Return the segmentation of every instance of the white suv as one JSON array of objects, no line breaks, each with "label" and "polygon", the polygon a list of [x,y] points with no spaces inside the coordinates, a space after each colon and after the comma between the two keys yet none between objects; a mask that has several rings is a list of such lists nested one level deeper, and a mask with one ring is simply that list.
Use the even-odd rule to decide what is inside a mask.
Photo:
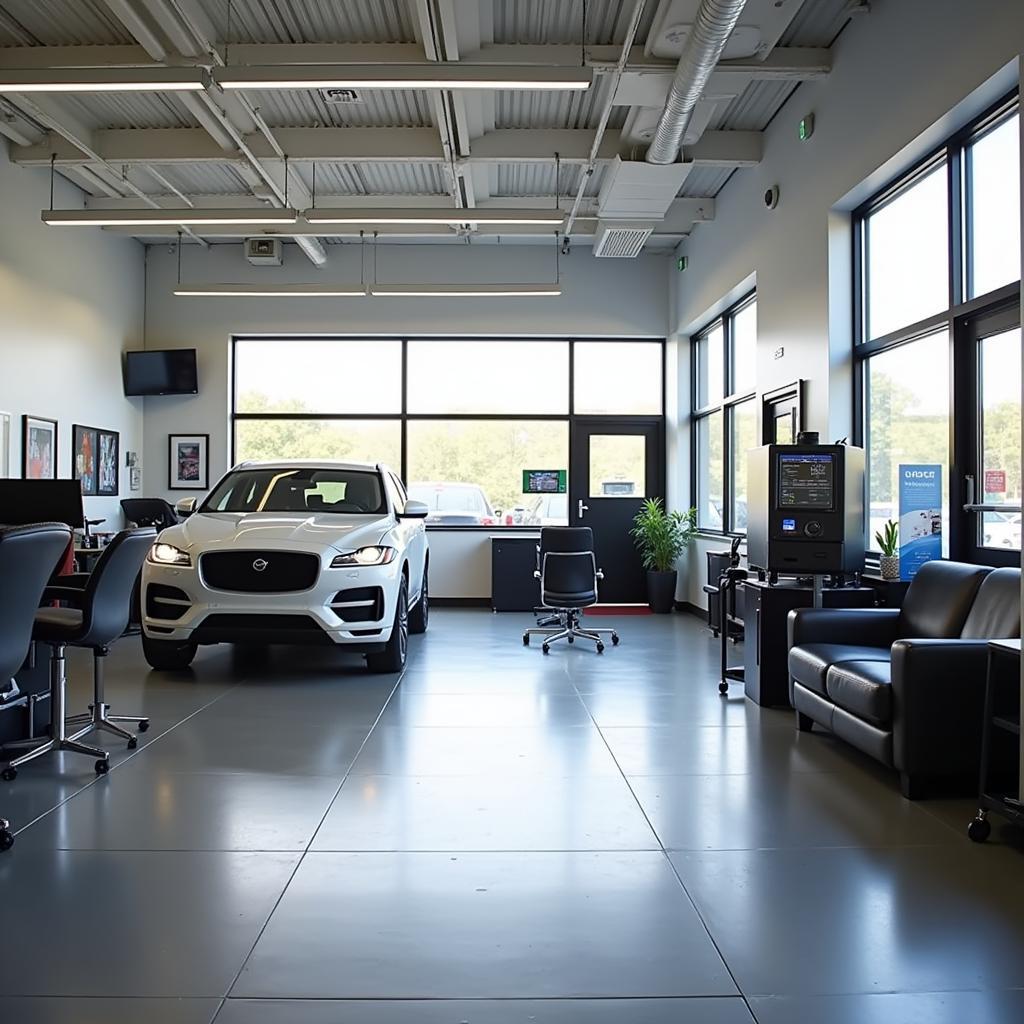
[{"label": "white suv", "polygon": [[257,644],[273,643],[332,644],[365,654],[370,670],[394,673],[404,667],[409,633],[425,632],[428,618],[428,548],[424,520],[429,510],[420,502],[410,501],[398,476],[383,464],[304,462],[243,463],[230,470],[197,508],[193,499],[178,504],[187,520],[161,532],[145,563],[142,582],[143,650],[151,667],[177,670],[189,665],[199,645],[226,642]]}]

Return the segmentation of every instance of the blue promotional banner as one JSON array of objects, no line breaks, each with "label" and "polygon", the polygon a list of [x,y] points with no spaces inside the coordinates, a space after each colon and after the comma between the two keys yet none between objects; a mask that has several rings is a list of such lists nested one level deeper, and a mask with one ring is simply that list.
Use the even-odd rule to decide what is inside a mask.
[{"label": "blue promotional banner", "polygon": [[901,580],[911,580],[926,561],[942,558],[942,466],[938,464],[901,464],[898,468],[899,478],[899,551]]}]

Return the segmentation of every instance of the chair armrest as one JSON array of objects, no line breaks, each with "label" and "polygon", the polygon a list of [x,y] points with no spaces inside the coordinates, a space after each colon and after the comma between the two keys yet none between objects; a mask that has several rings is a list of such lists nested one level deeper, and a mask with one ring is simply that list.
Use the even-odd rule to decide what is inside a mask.
[{"label": "chair armrest", "polygon": [[53,586],[45,589],[42,596],[41,602],[44,603],[55,601],[59,601],[75,605],[80,606],[84,596],[84,590],[74,587]]},{"label": "chair armrest", "polygon": [[924,775],[975,775],[979,769],[988,653],[986,640],[908,639],[896,641],[892,647],[893,729],[895,767],[903,772]]},{"label": "chair armrest", "polygon": [[75,588],[84,590],[91,578],[91,573],[72,573],[59,576],[53,578],[53,585],[65,588]]},{"label": "chair armrest", "polygon": [[798,608],[790,611],[788,618],[788,638],[790,647],[811,643],[860,644],[870,646],[889,647],[896,638],[897,628],[900,613],[898,609],[866,609]]}]

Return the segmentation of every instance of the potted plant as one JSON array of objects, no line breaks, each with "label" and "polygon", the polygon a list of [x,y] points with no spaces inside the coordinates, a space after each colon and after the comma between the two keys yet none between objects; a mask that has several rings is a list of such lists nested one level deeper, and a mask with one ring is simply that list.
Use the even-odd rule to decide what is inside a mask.
[{"label": "potted plant", "polygon": [[666,511],[660,498],[645,499],[641,509],[634,518],[634,525],[630,531],[647,572],[648,603],[654,612],[662,614],[671,612],[674,602],[677,577],[676,563],[696,531],[697,509],[692,507],[686,512]]},{"label": "potted plant", "polygon": [[888,520],[881,531],[876,532],[875,538],[881,550],[880,565],[880,572],[883,579],[888,580],[898,580],[900,576],[900,571],[898,551],[898,527],[896,521]]}]

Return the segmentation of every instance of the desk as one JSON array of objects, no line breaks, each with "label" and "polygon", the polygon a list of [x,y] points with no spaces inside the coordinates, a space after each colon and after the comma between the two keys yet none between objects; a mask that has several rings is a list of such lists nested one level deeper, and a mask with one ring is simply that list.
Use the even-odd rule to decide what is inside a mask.
[{"label": "desk", "polygon": [[492,611],[531,611],[540,603],[539,585],[533,574],[536,568],[536,549],[539,542],[539,534],[515,533],[491,535]]},{"label": "desk", "polygon": [[[763,706],[789,707],[788,639],[787,620],[790,609],[813,606],[813,588],[792,580],[783,580],[774,585],[753,578],[741,583],[744,621],[744,688],[747,697]],[[876,593],[869,587],[848,587],[822,590],[823,607],[873,607]]]}]

